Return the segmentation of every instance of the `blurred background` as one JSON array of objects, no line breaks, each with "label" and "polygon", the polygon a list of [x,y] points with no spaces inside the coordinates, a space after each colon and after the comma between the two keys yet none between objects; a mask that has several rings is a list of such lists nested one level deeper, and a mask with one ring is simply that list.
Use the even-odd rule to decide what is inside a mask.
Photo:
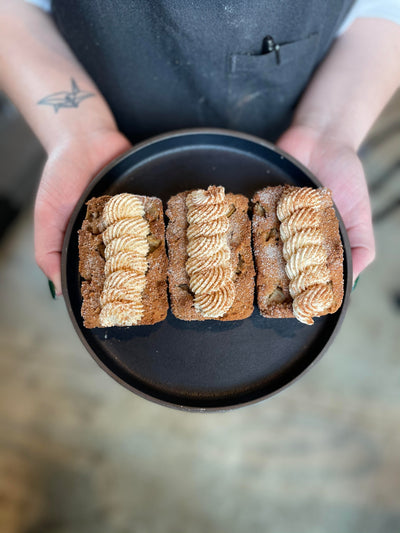
[{"label": "blurred background", "polygon": [[116,383],[97,366],[81,344],[72,327],[62,298],[52,301],[46,280],[34,262],[32,216],[34,196],[44,159],[43,151],[11,103],[0,95],[0,533],[134,532],[171,533],[264,532],[285,533],[400,532],[400,93],[394,96],[360,151],[370,187],[374,215],[377,255],[375,263],[364,273],[352,295],[347,316],[337,338],[322,360],[298,382],[273,398],[253,406],[226,413],[202,415],[179,412],[142,400]]}]

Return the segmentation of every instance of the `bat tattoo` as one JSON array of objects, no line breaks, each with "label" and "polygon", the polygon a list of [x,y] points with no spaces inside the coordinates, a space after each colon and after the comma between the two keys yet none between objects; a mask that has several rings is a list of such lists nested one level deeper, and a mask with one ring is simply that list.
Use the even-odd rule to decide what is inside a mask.
[{"label": "bat tattoo", "polygon": [[60,108],[77,108],[82,101],[90,97],[95,96],[94,93],[92,93],[80,90],[77,84],[73,78],[71,78],[71,91],[60,91],[52,94],[40,100],[37,104],[40,105],[47,105],[52,106],[56,114]]}]

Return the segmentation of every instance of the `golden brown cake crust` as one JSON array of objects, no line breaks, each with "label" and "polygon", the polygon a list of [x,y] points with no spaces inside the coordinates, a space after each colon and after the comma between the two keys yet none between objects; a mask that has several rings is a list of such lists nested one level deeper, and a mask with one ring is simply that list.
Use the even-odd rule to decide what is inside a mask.
[{"label": "golden brown cake crust", "polygon": [[[256,281],[258,306],[262,316],[272,318],[293,318],[292,301],[289,291],[289,279],[285,271],[285,261],[283,257],[283,245],[280,235],[280,223],[276,213],[278,203],[284,192],[297,188],[285,184],[285,186],[268,187],[256,193],[252,199],[253,205],[252,233],[257,275]],[[325,188],[320,188],[322,214],[321,221],[321,229],[323,236],[323,245],[327,253],[327,265],[332,282],[333,298],[333,304],[324,314],[333,313],[339,309],[343,299],[343,250],[339,230],[339,224],[334,210],[330,191]]]},{"label": "golden brown cake crust", "polygon": [[[79,232],[79,271],[83,279],[81,286],[82,300],[81,312],[84,322],[84,326],[88,328],[101,327],[99,317],[101,309],[99,301],[105,278],[104,271],[105,260],[103,239],[101,234],[104,229],[104,224],[101,216],[106,203],[111,197],[106,195],[98,198],[93,198],[87,202],[87,212],[86,217]],[[142,297],[144,313],[138,325],[150,325],[165,319],[168,309],[167,282],[167,260],[165,242],[165,231],[162,202],[159,198],[138,196],[144,201],[145,217],[149,224],[151,233],[149,237],[150,249],[148,256],[149,267],[146,276],[146,284]]]},{"label": "golden brown cake crust", "polygon": [[[254,278],[255,274],[251,246],[251,225],[248,215],[248,199],[241,195],[228,193],[226,198],[232,212],[229,217],[229,241],[236,291],[235,300],[227,313],[217,320],[228,321],[244,319],[251,315],[253,311],[254,291]],[[187,258],[187,216],[186,197],[190,191],[185,191],[170,198],[166,213],[169,219],[166,233],[168,249],[169,264],[168,268],[169,288],[172,312],[177,318],[188,321],[193,320],[207,320],[193,306],[193,296],[189,288],[189,277],[186,271],[185,265]]]}]

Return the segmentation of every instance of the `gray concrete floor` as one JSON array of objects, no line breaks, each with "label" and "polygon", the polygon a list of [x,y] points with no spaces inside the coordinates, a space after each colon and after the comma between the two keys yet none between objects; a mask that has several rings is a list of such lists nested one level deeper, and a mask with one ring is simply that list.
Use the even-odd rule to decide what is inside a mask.
[{"label": "gray concrete floor", "polygon": [[[202,415],[177,412],[140,399],[114,382],[95,364],[80,343],[69,320],[63,301],[52,301],[45,278],[34,264],[31,209],[24,211],[0,247],[0,519],[0,533],[132,532],[175,533],[270,531],[277,533],[400,532],[400,280],[400,249],[399,245],[400,209],[387,209],[400,194],[400,96],[388,106],[361,153],[370,184],[376,184],[372,200],[375,213],[387,213],[375,225],[378,255],[375,263],[362,275],[340,333],[324,358],[296,384],[268,401],[229,413]],[[397,166],[385,181],[380,178],[397,162]]]}]

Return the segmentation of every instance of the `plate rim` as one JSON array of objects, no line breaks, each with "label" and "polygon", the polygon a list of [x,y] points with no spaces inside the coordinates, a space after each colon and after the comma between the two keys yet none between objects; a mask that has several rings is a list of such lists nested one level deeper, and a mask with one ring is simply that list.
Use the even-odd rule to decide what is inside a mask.
[{"label": "plate rim", "polygon": [[259,403],[278,394],[287,388],[293,385],[310,370],[323,356],[329,348],[341,327],[348,307],[352,286],[352,258],[349,238],[341,215],[333,201],[333,205],[339,222],[340,235],[343,242],[344,262],[346,273],[344,277],[345,288],[341,308],[334,314],[339,314],[335,325],[327,341],[314,359],[300,372],[286,383],[264,395],[243,402],[228,404],[221,406],[211,406],[203,407],[174,403],[147,393],[129,384],[107,366],[98,356],[87,340],[75,318],[69,295],[67,280],[67,261],[69,244],[73,228],[77,217],[84,204],[88,194],[111,169],[133,154],[147,147],[165,140],[178,137],[204,135],[226,136],[245,140],[265,147],[282,156],[297,167],[317,186],[323,186],[319,179],[304,165],[295,158],[271,142],[253,135],[229,129],[219,128],[198,127],[174,130],[151,137],[136,144],[103,167],[89,182],[83,191],[70,216],[64,235],[61,256],[61,279],[63,299],[74,329],[83,345],[100,368],[104,371],[118,383],[138,396],[151,402],[181,411],[192,412],[225,412]]}]

